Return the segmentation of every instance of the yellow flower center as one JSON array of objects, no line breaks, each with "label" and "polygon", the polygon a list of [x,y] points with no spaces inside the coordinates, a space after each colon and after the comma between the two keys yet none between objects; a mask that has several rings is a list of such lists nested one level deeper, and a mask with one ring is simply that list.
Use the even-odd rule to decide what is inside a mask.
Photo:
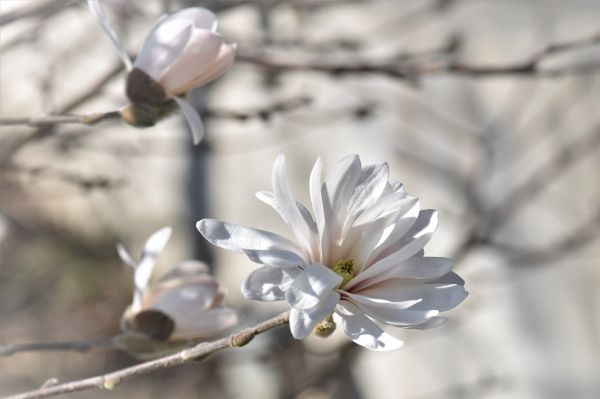
[{"label": "yellow flower center", "polygon": [[314,328],[313,333],[318,336],[322,338],[326,338],[328,337],[335,331],[336,327],[336,323],[333,321],[333,317],[329,315],[329,317],[320,323]]},{"label": "yellow flower center", "polygon": [[333,265],[332,269],[336,274],[340,275],[343,279],[338,288],[343,288],[354,276],[354,259],[341,259]]}]

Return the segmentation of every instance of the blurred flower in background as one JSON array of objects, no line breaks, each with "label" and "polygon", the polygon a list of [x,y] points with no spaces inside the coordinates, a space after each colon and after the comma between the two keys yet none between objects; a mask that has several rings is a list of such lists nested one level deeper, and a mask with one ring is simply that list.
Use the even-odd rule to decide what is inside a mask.
[{"label": "blurred flower in background", "polygon": [[97,0],[88,0],[90,8],[113,42],[129,72],[127,78],[126,93],[131,103],[120,112],[126,122],[135,126],[152,126],[161,118],[169,114],[176,103],[189,123],[195,144],[200,142],[204,133],[202,122],[197,112],[191,104],[182,97],[190,90],[203,85],[219,77],[232,66],[235,56],[236,44],[227,44],[217,30],[218,23],[214,14],[209,10],[202,8],[188,8],[161,17],[148,35],[132,66],[127,52],[115,33]]},{"label": "blurred flower in background", "polygon": [[171,229],[167,227],[156,232],[147,240],[139,260],[134,261],[122,244],[118,244],[118,252],[122,260],[134,270],[134,291],[132,304],[126,311],[122,320],[122,328],[125,332],[140,333],[145,337],[134,335],[124,335],[120,341],[121,345],[130,350],[132,345],[139,350],[150,343],[143,339],[149,337],[151,341],[168,342],[209,339],[218,335],[239,322],[236,310],[222,306],[225,293],[214,278],[208,274],[208,268],[204,263],[196,261],[184,261],[152,283],[151,277],[158,257],[164,248],[171,234]]},{"label": "blurred flower in background", "polygon": [[384,162],[363,166],[358,155],[347,156],[336,164],[325,183],[321,182],[322,162],[318,159],[310,175],[310,194],[315,217],[295,199],[289,185],[284,155],[279,154],[274,164],[272,178],[273,192],[258,192],[257,197],[274,208],[291,229],[297,243],[276,234],[210,219],[198,221],[198,229],[208,241],[223,248],[243,253],[255,262],[266,265],[250,273],[241,288],[247,298],[265,301],[286,300],[290,308],[290,327],[294,338],[304,339],[314,330],[317,335],[328,336],[335,330],[332,314],[342,323],[345,334],[357,343],[371,350],[390,350],[399,348],[404,344],[378,327],[371,319],[402,328],[429,328],[441,324],[445,319],[437,317],[440,312],[454,308],[467,297],[463,280],[451,271],[452,261],[446,258],[425,257],[423,248],[430,239],[438,224],[437,211],[421,210],[418,198],[407,194],[400,183],[389,180],[389,165]]}]

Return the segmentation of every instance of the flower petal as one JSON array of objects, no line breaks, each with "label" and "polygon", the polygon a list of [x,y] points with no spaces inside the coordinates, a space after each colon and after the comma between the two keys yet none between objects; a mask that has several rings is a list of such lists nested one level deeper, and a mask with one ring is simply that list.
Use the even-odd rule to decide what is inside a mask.
[{"label": "flower petal", "polygon": [[186,91],[193,87],[189,84],[192,82],[215,62],[224,40],[220,34],[206,30],[193,29],[185,48],[177,58],[161,75],[159,82],[164,88],[166,92],[173,95],[180,94],[175,90],[186,86]]},{"label": "flower petal", "polygon": [[322,299],[326,295],[339,285],[342,282],[343,278],[328,268],[320,264],[312,264],[305,267],[303,271],[295,278],[293,282],[288,288],[285,293],[285,297],[290,307],[302,310],[306,310],[317,305]]},{"label": "flower petal", "polygon": [[204,133],[204,129],[202,121],[196,109],[186,100],[177,96],[173,97],[183,114],[189,126],[192,133],[194,146],[195,145],[199,144],[203,137]]},{"label": "flower petal", "polygon": [[356,292],[359,287],[364,288],[388,279],[394,278],[411,279],[433,279],[441,277],[450,272],[453,264],[451,259],[438,257],[430,257],[414,256],[410,258],[394,262],[394,256],[390,256],[374,264],[370,267],[362,272],[354,279],[349,283],[346,289]]},{"label": "flower petal", "polygon": [[277,268],[269,266],[264,266],[252,271],[243,282],[241,289],[243,294],[247,299],[263,301],[277,301],[285,299],[285,292],[294,279],[302,271],[299,267],[283,268]]},{"label": "flower petal", "polygon": [[103,29],[109,37],[115,48],[124,65],[129,72],[132,68],[132,63],[127,51],[114,30],[100,3],[100,0],[88,0],[88,4],[90,9],[100,24]]},{"label": "flower petal", "polygon": [[306,264],[300,248],[294,243],[286,238],[273,233],[238,225],[231,224],[212,219],[203,219],[197,223],[197,227],[201,234],[211,243],[225,249],[245,254],[252,260],[258,263],[269,261],[272,266],[297,266]]},{"label": "flower petal", "polygon": [[339,301],[340,295],[336,292],[329,292],[319,303],[318,305],[306,310],[300,310],[293,307],[290,311],[290,317],[289,319],[290,329],[294,338],[299,339],[303,339],[307,337],[319,323],[331,315]]},{"label": "flower petal", "polygon": [[303,215],[301,210],[292,194],[288,180],[284,155],[280,153],[277,157],[273,167],[272,178],[273,191],[275,203],[275,208],[283,219],[288,225],[301,246],[306,250],[308,257],[314,259],[318,250],[317,246],[316,225],[313,223],[307,222],[306,215]]},{"label": "flower petal", "polygon": [[422,323],[444,311],[454,308],[466,298],[468,294],[461,284],[449,284],[447,280],[451,280],[455,274],[451,272],[449,277],[444,277],[425,284],[403,284],[398,280],[389,280],[371,287],[365,290],[361,290],[360,294],[345,292],[349,299],[370,316],[385,323],[394,325],[403,326]]},{"label": "flower petal", "polygon": [[[430,209],[420,210],[417,219],[405,235],[396,242],[388,245],[386,249],[381,252],[375,260],[380,260],[393,254],[399,252],[396,256],[397,258],[404,257],[405,259],[415,254],[424,247],[426,243],[430,240],[438,225],[438,212]],[[411,253],[412,254],[408,256],[405,255]]]},{"label": "flower petal", "polygon": [[401,348],[404,344],[402,341],[385,332],[369,319],[361,310],[351,303],[344,301],[336,307],[336,313],[341,320],[342,328],[347,336],[356,343],[368,349],[376,351],[388,351]]},{"label": "flower petal", "polygon": [[186,47],[194,29],[192,22],[185,20],[172,20],[166,18],[160,21],[154,29],[147,37],[133,64],[133,68],[138,68],[146,73],[159,83],[165,73],[181,55]]},{"label": "flower petal", "polygon": [[145,244],[142,253],[140,257],[140,261],[135,269],[135,274],[134,278],[136,289],[140,291],[145,290],[158,257],[166,245],[171,235],[172,231],[171,227],[164,227],[151,235]]},{"label": "flower petal", "polygon": [[134,269],[135,269],[137,265],[136,263],[126,249],[121,243],[117,243],[116,248],[117,248],[117,252],[121,260],[126,264]]},{"label": "flower petal", "polygon": [[219,52],[211,64],[206,68],[200,72],[196,76],[193,80],[185,82],[178,86],[174,86],[171,90],[172,94],[177,95],[185,92],[195,87],[204,85],[224,74],[233,64],[235,58],[237,46],[236,44],[230,44],[222,43]]},{"label": "flower petal", "polygon": [[187,309],[179,308],[173,313],[167,314],[175,321],[175,329],[169,340],[181,340],[193,338],[207,337],[212,337],[237,324],[239,320],[237,312],[233,309],[224,307],[212,309],[208,311],[200,312],[196,309]]}]

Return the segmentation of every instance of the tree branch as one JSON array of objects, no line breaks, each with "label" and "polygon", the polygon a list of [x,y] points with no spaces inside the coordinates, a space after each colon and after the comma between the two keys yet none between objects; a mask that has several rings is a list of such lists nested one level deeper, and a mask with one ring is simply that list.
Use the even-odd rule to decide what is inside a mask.
[{"label": "tree branch", "polygon": [[223,349],[239,347],[246,345],[257,335],[288,324],[289,318],[289,311],[284,313],[262,322],[252,327],[244,329],[235,334],[214,341],[201,343],[193,347],[174,354],[109,373],[89,378],[51,386],[7,397],[3,399],[37,399],[97,388],[112,390],[124,381],[156,370],[177,366],[209,355]]},{"label": "tree branch", "polygon": [[[358,60],[346,61],[330,61],[324,60],[295,61],[282,57],[274,57],[257,51],[240,52],[237,57],[237,61],[250,63],[272,71],[304,71],[309,70],[327,73],[335,75],[353,73],[370,73],[381,74],[400,79],[413,79],[424,75],[449,74],[463,75],[471,77],[490,77],[510,75],[530,75],[538,77],[556,77],[568,74],[579,74],[594,73],[599,71],[600,65],[586,65],[549,68],[542,68],[541,65],[548,57],[600,44],[600,32],[591,36],[573,41],[551,44],[533,54],[525,60],[510,64],[488,66],[472,64],[454,60],[454,57],[444,57],[440,59],[429,60],[416,56],[396,55],[388,59],[377,61]],[[446,51],[439,51],[440,55],[454,55]]]}]

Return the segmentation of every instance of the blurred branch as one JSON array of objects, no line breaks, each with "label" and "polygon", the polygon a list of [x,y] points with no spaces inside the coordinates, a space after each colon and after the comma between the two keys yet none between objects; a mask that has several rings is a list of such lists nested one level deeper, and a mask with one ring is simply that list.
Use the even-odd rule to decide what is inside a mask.
[{"label": "blurred branch", "polygon": [[[256,51],[239,52],[238,61],[253,64],[271,71],[304,71],[309,70],[327,73],[335,75],[353,73],[370,73],[381,74],[400,79],[413,79],[424,75],[447,74],[463,75],[473,77],[490,77],[508,75],[530,75],[538,77],[555,77],[567,74],[581,74],[599,72],[600,65],[570,66],[541,69],[541,65],[548,57],[600,44],[600,32],[588,37],[568,42],[550,44],[541,50],[534,53],[524,61],[510,64],[486,66],[467,63],[454,60],[450,57],[445,57],[440,60],[421,60],[417,55],[413,56],[403,54],[379,61],[356,60],[346,61],[323,61],[319,60],[299,61],[292,61],[285,57],[275,57]],[[439,55],[452,55],[457,46],[449,46],[449,48],[438,51]]]},{"label": "blurred branch", "polygon": [[600,229],[600,209],[598,209],[595,214],[585,223],[578,228],[572,233],[559,240],[552,243],[541,249],[527,250],[508,244],[494,242],[493,245],[498,248],[512,254],[508,263],[529,264],[541,265],[551,261],[562,258],[582,248],[600,237],[599,233]]},{"label": "blurred branch", "polygon": [[201,343],[193,347],[174,354],[109,373],[81,380],[51,386],[3,398],[7,399],[34,399],[54,396],[97,388],[112,390],[124,381],[152,371],[172,367],[205,357],[211,354],[227,348],[234,348],[246,345],[257,335],[288,324],[289,312],[285,312],[249,328],[244,329],[235,334],[214,341]]},{"label": "blurred branch", "polygon": [[67,183],[72,184],[86,191],[94,189],[108,189],[115,188],[122,185],[125,181],[122,179],[111,179],[99,176],[87,177],[71,171],[50,168],[46,166],[42,167],[28,167],[11,163],[9,163],[3,168],[2,173],[24,173],[34,177],[45,177],[57,179]]},{"label": "blurred branch", "polygon": [[600,128],[596,127],[592,132],[580,138],[566,148],[560,149],[550,161],[540,169],[532,174],[531,177],[519,186],[513,189],[503,201],[489,212],[490,225],[497,229],[509,221],[517,212],[522,207],[531,201],[532,198],[538,195],[559,176],[568,171],[570,167],[596,152],[600,146]]},{"label": "blurred branch", "polygon": [[25,18],[38,17],[42,17],[46,18],[74,4],[79,2],[79,0],[64,0],[60,1],[54,0],[40,0],[33,2],[26,2],[21,6],[11,11],[0,14],[0,26],[3,27],[11,23]]},{"label": "blurred branch", "polygon": [[297,97],[288,99],[277,101],[269,105],[245,112],[229,110],[206,108],[202,114],[205,118],[224,119],[229,119],[241,121],[245,121],[249,119],[258,118],[265,121],[270,119],[275,115],[273,114],[288,112],[307,106],[312,102],[312,99],[308,97]]},{"label": "blurred branch", "polygon": [[119,111],[111,111],[104,113],[96,113],[81,115],[53,115],[37,117],[7,118],[0,118],[0,126],[20,125],[37,126],[42,126],[58,124],[79,124],[92,125],[105,120],[114,119],[119,119],[120,115]]},{"label": "blurred branch", "polygon": [[108,339],[106,339],[91,341],[78,341],[64,342],[42,343],[17,344],[5,345],[0,345],[0,356],[9,356],[21,352],[44,351],[72,351],[83,352],[100,348],[109,348],[113,347],[112,337]]}]

